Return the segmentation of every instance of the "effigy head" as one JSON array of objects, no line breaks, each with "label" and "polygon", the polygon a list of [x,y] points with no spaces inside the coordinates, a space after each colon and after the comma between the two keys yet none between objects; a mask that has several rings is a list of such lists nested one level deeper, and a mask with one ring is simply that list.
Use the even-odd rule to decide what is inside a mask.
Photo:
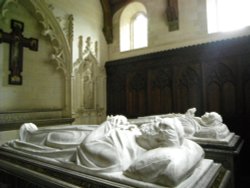
[{"label": "effigy head", "polygon": [[211,126],[215,125],[219,123],[223,123],[221,122],[223,121],[221,115],[217,114],[219,113],[213,112],[206,112],[202,117],[201,115],[201,119],[204,125],[207,126]]},{"label": "effigy head", "polygon": [[140,126],[141,135],[137,138],[137,141],[139,145],[146,149],[153,149],[159,147],[166,147],[181,146],[183,142],[184,136],[184,131],[180,121],[176,118],[158,118],[153,121],[149,123],[144,124]]}]

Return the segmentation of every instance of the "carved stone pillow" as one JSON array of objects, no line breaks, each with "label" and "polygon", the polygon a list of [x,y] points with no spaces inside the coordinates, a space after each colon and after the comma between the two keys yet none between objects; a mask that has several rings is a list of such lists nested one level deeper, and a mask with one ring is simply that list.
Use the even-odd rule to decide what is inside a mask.
[{"label": "carved stone pillow", "polygon": [[184,144],[180,147],[162,147],[150,150],[143,154],[140,158],[136,159],[124,173],[125,176],[142,181],[153,183],[166,186],[175,186],[177,185],[189,176],[190,176],[195,168],[204,157],[204,152],[202,148],[197,144],[190,140],[184,139]]}]

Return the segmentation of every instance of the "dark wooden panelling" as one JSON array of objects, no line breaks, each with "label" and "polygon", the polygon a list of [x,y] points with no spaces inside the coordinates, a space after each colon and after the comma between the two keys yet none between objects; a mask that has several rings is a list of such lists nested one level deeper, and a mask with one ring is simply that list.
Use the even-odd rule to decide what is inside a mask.
[{"label": "dark wooden panelling", "polygon": [[107,102],[108,110],[108,114],[123,114],[129,117],[174,112],[182,113],[191,107],[196,107],[199,115],[207,111],[216,111],[226,118],[246,116],[250,114],[250,101],[249,97],[250,89],[250,37],[240,37],[242,38],[232,39],[215,42],[160,52],[130,58],[106,62],[106,68],[108,77],[107,87],[108,85],[108,97]]},{"label": "dark wooden panelling", "polygon": [[182,113],[191,107],[197,107],[197,115],[201,115],[205,112],[210,111],[215,111],[221,114],[225,123],[228,125],[229,129],[242,137],[245,141],[245,145],[242,152],[246,160],[247,156],[247,148],[250,143],[250,80],[250,36],[242,37],[181,48],[112,61],[106,63],[107,77],[107,114],[122,114],[130,118],[148,115],[168,113]]},{"label": "dark wooden panelling", "polygon": [[172,72],[169,68],[157,69],[153,69],[149,70],[148,81],[148,96],[149,96],[147,101],[148,105],[148,112],[146,113],[157,114],[165,113],[167,111],[171,111],[173,108],[173,96],[172,89],[173,91],[172,81]]}]

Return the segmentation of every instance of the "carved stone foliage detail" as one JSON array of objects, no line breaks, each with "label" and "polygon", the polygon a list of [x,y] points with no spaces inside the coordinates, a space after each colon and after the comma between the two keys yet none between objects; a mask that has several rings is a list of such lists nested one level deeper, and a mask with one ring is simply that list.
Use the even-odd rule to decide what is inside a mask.
[{"label": "carved stone foliage detail", "polygon": [[44,39],[48,40],[52,49],[51,54],[48,54],[51,64],[56,66],[56,69],[62,71],[65,77],[65,96],[64,107],[65,105],[64,114],[66,116],[71,116],[71,85],[72,61],[72,49],[73,27],[73,15],[67,15],[65,21],[68,32],[65,34],[64,30],[61,25],[53,11],[53,7],[46,2],[48,1],[42,0],[3,0],[0,5],[0,17],[1,21],[6,18],[6,14],[9,10],[13,11],[15,10],[13,6],[9,6],[13,4],[17,5],[16,7],[17,9],[19,5],[23,7],[29,12],[32,17],[31,19],[34,19],[40,24],[41,36],[38,37],[41,38],[44,36]]},{"label": "carved stone foliage detail", "polygon": [[18,0],[7,0],[3,1],[1,6],[0,9],[0,19],[4,20],[8,11],[9,11],[10,6],[11,6],[13,3],[16,7],[18,3]]},{"label": "carved stone foliage detail", "polygon": [[66,75],[71,72],[71,68],[72,56],[71,52],[72,44],[69,43],[72,42],[73,34],[73,16],[68,14],[67,19],[68,35],[66,36],[61,27],[60,23],[56,17],[53,13],[52,10],[51,5],[46,4],[45,1],[39,0],[34,1],[30,0],[28,1],[28,3],[34,7],[34,11],[33,9],[32,12],[36,18],[39,23],[41,24],[42,28],[41,34],[49,39],[50,42],[53,49],[53,51],[50,57],[51,61],[56,63],[57,67],[57,69],[62,70],[65,74]]},{"label": "carved stone foliage detail", "polygon": [[17,7],[18,3],[25,7],[30,7],[26,9],[37,19],[37,21],[41,24],[42,28],[41,34],[49,39],[53,49],[53,51],[50,57],[51,61],[56,63],[58,69],[62,70],[65,74],[71,72],[71,53],[73,34],[73,15],[64,15],[63,17],[59,17],[53,14],[54,7],[52,5],[48,5],[45,0],[35,0],[37,1],[29,0],[25,1],[17,0],[5,0],[2,4],[0,8],[0,19],[5,20],[6,14],[9,10],[9,7],[14,3]]}]

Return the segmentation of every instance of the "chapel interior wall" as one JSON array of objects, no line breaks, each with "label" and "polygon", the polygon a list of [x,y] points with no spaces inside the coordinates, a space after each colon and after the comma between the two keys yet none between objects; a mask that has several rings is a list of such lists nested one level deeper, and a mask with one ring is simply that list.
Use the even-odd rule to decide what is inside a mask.
[{"label": "chapel interior wall", "polygon": [[[95,103],[103,110],[101,114],[96,113],[90,118],[91,122],[99,123],[104,120],[106,96],[105,81],[105,70],[102,68],[107,60],[107,46],[102,31],[102,14],[100,1],[96,0],[86,3],[64,0],[66,1],[38,1],[49,8],[53,14],[53,18],[61,28],[61,30],[64,36],[58,36],[59,34],[55,32],[57,38],[69,38],[73,36],[71,50],[69,53],[70,59],[68,58],[65,69],[58,67],[57,63],[50,60],[54,50],[55,45],[52,35],[42,33],[45,31],[49,33],[51,28],[45,28],[46,23],[42,23],[34,14],[34,12],[31,1],[27,0],[24,4],[30,6],[23,6],[23,1],[10,2],[7,7],[2,7],[1,11],[6,11],[1,16],[0,28],[5,32],[11,33],[10,20],[13,19],[18,20],[24,23],[24,29],[23,36],[28,38],[31,37],[38,39],[39,43],[38,51],[34,51],[24,48],[23,55],[23,81],[22,85],[8,85],[9,47],[8,43],[1,43],[0,48],[0,92],[0,99],[1,103],[0,110],[0,132],[0,140],[4,142],[18,136],[16,132],[22,122],[33,122],[33,119],[40,119],[47,120],[54,125],[55,123],[62,124],[65,117],[67,125],[72,117],[80,119],[78,122],[83,124],[87,122],[85,117],[86,115],[73,114],[72,109],[72,101],[68,101],[75,99],[71,96],[72,88],[71,82],[72,76],[72,65],[78,57],[78,39],[81,35],[85,42],[88,37],[97,42],[97,52],[95,60],[102,71],[97,72],[98,79],[95,84],[98,89]],[[69,23],[65,20],[71,14],[73,18],[73,32],[69,33],[67,29]],[[45,18],[45,22],[49,20],[49,18]],[[40,125],[46,126],[45,122]],[[57,122],[53,119],[60,119]]]},{"label": "chapel interior wall", "polygon": [[208,34],[207,29],[206,1],[194,0],[187,1],[183,0],[178,0],[179,16],[179,29],[174,31],[169,31],[169,28],[166,15],[166,0],[156,0],[152,1],[142,0],[138,0],[138,2],[142,2],[145,6],[147,11],[148,21],[148,47],[124,52],[120,52],[119,35],[119,22],[121,13],[123,9],[117,11],[113,18],[113,34],[114,36],[113,43],[109,45],[109,60],[114,60],[140,55],[145,54],[188,46],[211,42],[212,41],[222,40],[239,36],[250,35],[250,27],[241,30],[230,32],[223,33],[221,32],[210,34]]}]

